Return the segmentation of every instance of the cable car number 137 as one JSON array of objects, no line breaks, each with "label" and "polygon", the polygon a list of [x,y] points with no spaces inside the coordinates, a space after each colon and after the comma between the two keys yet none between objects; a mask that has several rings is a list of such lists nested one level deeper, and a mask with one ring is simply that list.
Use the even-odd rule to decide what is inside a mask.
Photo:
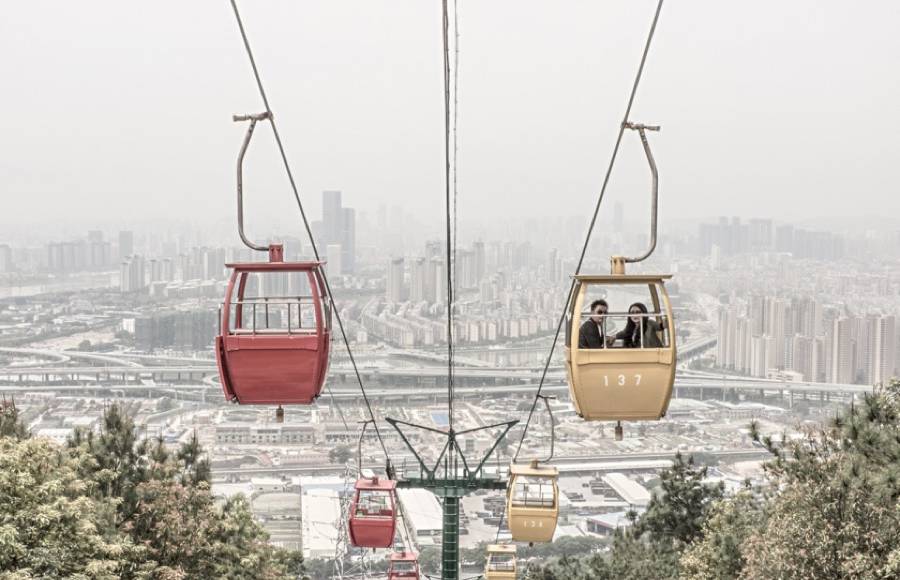
[{"label": "cable car number 137", "polygon": [[[627,374],[620,374],[616,375],[603,375],[603,382],[605,387],[616,386],[640,386],[642,377],[641,374],[625,375]],[[632,380],[628,380],[630,376]]]}]

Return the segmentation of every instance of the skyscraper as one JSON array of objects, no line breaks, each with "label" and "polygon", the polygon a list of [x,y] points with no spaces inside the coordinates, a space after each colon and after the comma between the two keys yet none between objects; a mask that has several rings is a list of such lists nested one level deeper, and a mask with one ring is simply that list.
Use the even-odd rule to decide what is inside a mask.
[{"label": "skyscraper", "polygon": [[[316,236],[324,251],[330,245],[340,245],[341,265],[340,274],[352,274],[355,270],[355,209],[342,207],[342,191],[326,190],[323,194],[323,217],[320,228]],[[334,269],[329,268],[329,273]]]},{"label": "skyscraper", "polygon": [[352,274],[355,270],[356,227],[355,216],[355,210],[351,208],[342,208],[342,223],[340,244],[342,249],[341,253],[342,259],[341,271],[346,274]]}]

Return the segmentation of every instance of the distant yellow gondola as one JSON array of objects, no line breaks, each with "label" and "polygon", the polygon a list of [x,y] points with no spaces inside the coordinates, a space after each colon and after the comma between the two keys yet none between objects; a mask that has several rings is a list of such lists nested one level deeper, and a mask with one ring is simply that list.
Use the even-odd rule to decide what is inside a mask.
[{"label": "distant yellow gondola", "polygon": [[517,575],[516,546],[508,544],[499,544],[495,545],[489,545],[487,549],[487,556],[484,576],[486,580],[516,580]]},{"label": "distant yellow gondola", "polygon": [[534,542],[551,542],[556,529],[559,511],[558,468],[549,466],[540,466],[537,460],[533,460],[530,465],[511,464],[507,494],[507,510],[509,527],[513,541]]},{"label": "distant yellow gondola", "polygon": [[[586,420],[622,421],[627,420],[658,420],[666,414],[673,389],[676,368],[675,323],[665,283],[672,275],[577,275],[569,308],[565,355],[565,361],[570,392],[577,413]],[[600,348],[579,348],[579,334],[581,325],[590,315],[586,298],[591,287],[611,288],[615,287],[648,288],[653,310],[642,316],[654,320],[655,337],[641,336],[641,342],[628,348],[614,343],[610,334],[604,333],[604,342]],[[600,319],[604,327],[617,317],[627,320],[629,313],[609,313]]]}]

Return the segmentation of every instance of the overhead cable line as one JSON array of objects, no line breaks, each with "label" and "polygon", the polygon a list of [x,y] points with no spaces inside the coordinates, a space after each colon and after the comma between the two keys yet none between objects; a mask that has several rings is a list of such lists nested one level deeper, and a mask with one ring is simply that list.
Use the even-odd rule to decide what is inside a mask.
[{"label": "overhead cable line", "polygon": [[453,187],[453,273],[454,280],[458,280],[458,257],[457,253],[458,245],[458,101],[458,94],[460,63],[458,9],[458,0],[454,0],[453,8],[454,30],[453,89],[453,121],[452,125],[453,137],[453,167],[452,171]]},{"label": "overhead cable line", "polygon": [[451,170],[451,96],[450,91],[451,81],[450,60],[448,0],[442,0],[443,73],[444,77],[444,109],[445,131],[444,137],[445,169],[446,233],[447,322],[448,366],[448,424],[450,432],[453,432],[454,420],[453,401],[454,379],[453,311],[454,301],[453,259],[454,255],[454,240],[452,234],[453,215],[451,211],[451,178],[453,174]]},{"label": "overhead cable line", "polygon": [[[288,161],[266,93],[264,89],[255,59],[253,55],[242,19],[235,0],[230,0],[233,10],[254,75],[258,89],[266,110],[283,164],[307,233],[309,237],[314,256],[317,262],[321,261],[309,221],[300,198],[299,191]],[[345,330],[339,311],[336,306],[327,275],[323,268],[322,275],[331,307],[335,317],[352,366],[365,403],[374,426],[377,437],[386,457],[387,462],[390,463],[388,452],[379,430],[372,406],[368,397],[350,345]]]},{"label": "overhead cable line", "polygon": [[517,460],[529,428],[530,422],[540,399],[541,393],[561,330],[564,324],[576,281],[575,277],[580,273],[589,245],[592,233],[595,226],[617,156],[624,133],[630,122],[630,115],[634,101],[654,35],[661,10],[664,0],[659,0],[647,38],[622,121],[620,125],[613,150],[594,211],[587,232],[585,240],[575,271],[562,314],[559,319],[553,341],[541,377],[536,395],[528,415],[513,461]]}]

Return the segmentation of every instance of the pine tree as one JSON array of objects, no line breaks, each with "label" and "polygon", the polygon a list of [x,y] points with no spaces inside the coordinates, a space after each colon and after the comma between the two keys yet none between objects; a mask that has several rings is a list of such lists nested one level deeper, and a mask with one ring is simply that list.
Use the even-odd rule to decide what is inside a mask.
[{"label": "pine tree", "polygon": [[781,445],[769,437],[760,437],[755,425],[751,432],[776,456],[766,467],[770,484],[761,504],[748,493],[720,503],[705,526],[703,539],[686,552],[682,560],[686,578],[697,580],[777,578],[787,580],[825,579],[846,580],[868,580],[900,578],[900,454],[900,382],[895,380],[840,415],[829,426],[805,430],[805,437]]},{"label": "pine tree", "polygon": [[20,439],[24,439],[29,436],[28,432],[24,424],[20,421],[17,407],[13,399],[6,399],[5,397],[0,400],[0,437],[8,437]]},{"label": "pine tree", "polygon": [[195,434],[173,455],[160,438],[138,441],[131,417],[114,405],[105,412],[99,433],[78,430],[64,448],[46,439],[22,439],[23,428],[10,426],[18,423],[10,410],[3,409],[4,436],[0,437],[0,580],[65,579],[179,580],[193,578],[273,580],[294,579],[304,572],[301,554],[278,549],[267,544],[268,536],[253,517],[247,500],[241,496],[229,499],[222,507],[217,506],[210,490],[209,463]]}]

